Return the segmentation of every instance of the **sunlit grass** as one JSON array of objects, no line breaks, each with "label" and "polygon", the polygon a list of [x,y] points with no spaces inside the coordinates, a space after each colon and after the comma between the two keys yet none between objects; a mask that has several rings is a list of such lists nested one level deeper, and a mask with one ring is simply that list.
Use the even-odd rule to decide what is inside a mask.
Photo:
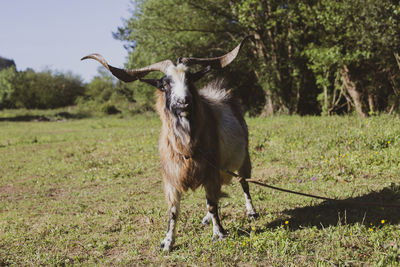
[{"label": "sunlit grass", "polygon": [[[221,200],[220,211],[222,222],[230,234],[225,241],[212,243],[212,228],[200,226],[205,212],[204,190],[185,193],[182,201],[175,248],[170,254],[160,253],[159,246],[166,229],[167,215],[160,175],[157,145],[160,123],[156,115],[138,116],[131,117],[113,117],[45,122],[0,122],[0,265],[130,265],[134,264],[233,265],[291,265],[302,266],[325,265],[396,265],[400,263],[399,209],[377,207],[344,207],[251,185],[253,201],[261,216],[256,222],[246,220],[243,195],[239,183],[223,188],[230,196]],[[355,117],[284,117],[247,118],[250,131],[250,147],[254,177],[271,184],[294,190],[344,199],[371,201],[399,202],[400,126],[398,118],[386,116],[372,117],[366,120]]]}]

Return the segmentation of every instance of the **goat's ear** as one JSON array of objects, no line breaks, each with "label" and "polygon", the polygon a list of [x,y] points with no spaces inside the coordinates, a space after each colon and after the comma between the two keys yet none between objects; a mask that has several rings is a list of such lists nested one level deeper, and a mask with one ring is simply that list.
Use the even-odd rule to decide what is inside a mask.
[{"label": "goat's ear", "polygon": [[190,78],[192,82],[195,82],[200,79],[211,70],[211,66],[207,66],[207,67],[195,73],[191,74],[190,73]]},{"label": "goat's ear", "polygon": [[155,87],[161,91],[164,91],[162,80],[163,79],[140,79],[141,82],[144,82],[150,85]]}]

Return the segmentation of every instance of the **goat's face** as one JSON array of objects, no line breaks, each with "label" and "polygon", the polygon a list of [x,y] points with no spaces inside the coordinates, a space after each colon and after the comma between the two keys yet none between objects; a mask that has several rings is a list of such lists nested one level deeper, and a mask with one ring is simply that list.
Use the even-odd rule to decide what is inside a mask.
[{"label": "goat's face", "polygon": [[181,121],[189,120],[194,108],[194,101],[193,97],[196,92],[193,84],[207,73],[211,69],[208,67],[198,72],[194,73],[190,72],[188,67],[181,63],[176,66],[171,64],[166,71],[165,76],[160,79],[142,79],[140,80],[156,87],[165,94],[165,109],[178,120]]},{"label": "goat's face", "polygon": [[182,121],[189,119],[192,112],[193,106],[193,86],[191,86],[190,75],[186,66],[182,64],[178,64],[178,66],[170,66],[167,71],[167,74],[161,80],[162,87],[159,89],[164,92],[165,96],[165,108],[169,110],[176,118]]},{"label": "goat's face", "polygon": [[157,88],[164,93],[165,104],[164,111],[169,114],[172,121],[173,129],[176,136],[180,138],[181,142],[186,145],[190,143],[191,129],[190,116],[192,115],[193,109],[193,87],[189,80],[190,75],[187,69],[187,67],[182,64],[178,64],[177,66],[172,65],[168,68],[165,76],[158,82],[161,86]]},{"label": "goat's face", "polygon": [[197,92],[195,91],[194,82],[198,80],[206,74],[211,69],[208,67],[196,73],[190,73],[189,68],[182,63],[178,63],[178,65],[171,64],[167,69],[165,73],[166,75],[160,79],[142,79],[140,80],[158,88],[164,95],[164,110],[165,112],[171,120],[173,128],[175,134],[181,141],[185,145],[189,144],[191,137],[191,132],[192,116],[195,112],[196,96]]}]

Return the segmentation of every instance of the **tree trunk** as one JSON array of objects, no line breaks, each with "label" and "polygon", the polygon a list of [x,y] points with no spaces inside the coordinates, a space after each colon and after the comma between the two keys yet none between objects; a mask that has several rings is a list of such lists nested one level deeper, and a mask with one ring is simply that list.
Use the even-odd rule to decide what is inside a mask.
[{"label": "tree trunk", "polygon": [[392,114],[394,110],[396,110],[399,104],[399,98],[397,97],[396,96],[395,101],[392,105],[388,113],[388,115],[391,115]]},{"label": "tree trunk", "polygon": [[351,97],[355,107],[356,112],[362,117],[365,118],[367,117],[367,114],[363,111],[361,97],[360,93],[357,91],[355,83],[351,80],[349,75],[349,71],[346,65],[344,65],[341,71],[342,76],[344,85],[350,96]]},{"label": "tree trunk", "polygon": [[398,66],[400,70],[400,57],[398,53],[394,53],[394,56],[398,65]]},{"label": "tree trunk", "polygon": [[375,110],[374,98],[372,93],[368,93],[368,98],[369,112],[370,114],[374,114]]},{"label": "tree trunk", "polygon": [[274,110],[272,98],[271,94],[268,92],[267,91],[265,97],[266,101],[261,114],[262,117],[265,117],[274,115]]}]

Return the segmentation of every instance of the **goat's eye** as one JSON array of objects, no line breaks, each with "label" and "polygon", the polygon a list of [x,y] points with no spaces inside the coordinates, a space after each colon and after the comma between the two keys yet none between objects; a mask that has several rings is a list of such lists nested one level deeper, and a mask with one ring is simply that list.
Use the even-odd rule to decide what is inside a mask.
[{"label": "goat's eye", "polygon": [[169,89],[170,85],[170,81],[168,79],[164,79],[163,82],[163,86],[165,89]]}]

